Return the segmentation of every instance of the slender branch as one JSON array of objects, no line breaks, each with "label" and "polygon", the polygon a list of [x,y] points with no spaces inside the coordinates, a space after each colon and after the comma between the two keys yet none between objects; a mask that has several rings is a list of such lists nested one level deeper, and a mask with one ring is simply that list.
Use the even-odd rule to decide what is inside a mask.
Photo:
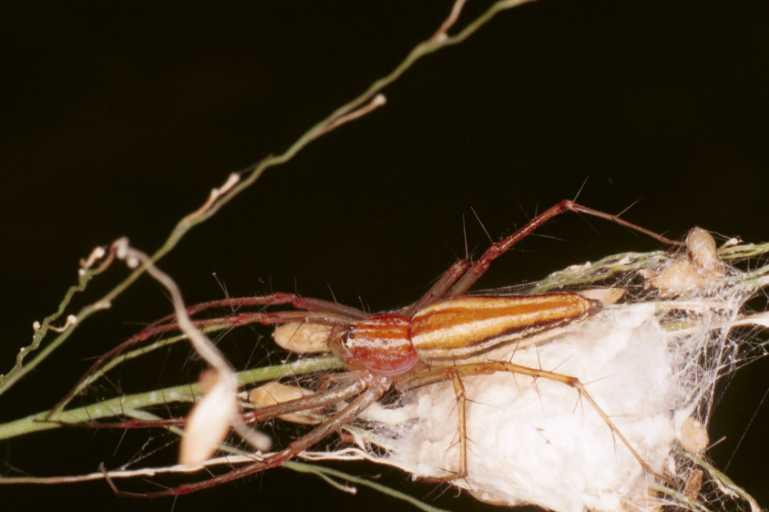
[{"label": "slender branch", "polygon": [[331,120],[330,120],[321,133],[325,133],[333,130],[344,124],[351,122],[370,113],[386,104],[386,97],[382,94],[378,94],[367,104],[355,110]]},{"label": "slender branch", "polygon": [[456,0],[453,4],[449,15],[433,36],[434,39],[438,39],[446,37],[448,30],[453,27],[458,20],[465,5],[465,0]]},{"label": "slender branch", "polygon": [[[40,322],[33,322],[33,333],[32,342],[28,345],[20,348],[14,365],[6,375],[0,374],[0,395],[4,390],[3,384],[16,372],[21,372],[26,356],[39,349],[42,342],[50,330],[61,333],[67,330],[56,329],[52,324],[64,314],[75,295],[86,290],[88,285],[91,280],[108,269],[114,260],[114,251],[110,251],[107,256],[98,267],[92,268],[95,258],[94,254],[98,254],[97,250],[93,250],[87,259],[81,262],[78,283],[69,287],[55,311]],[[71,322],[66,323],[68,329]]]},{"label": "slender branch", "polygon": [[[174,344],[187,339],[185,333],[167,338],[164,338],[134,350],[120,354],[112,358],[82,379],[57,405],[50,410],[51,418],[59,413],[68,405],[70,401],[88,387],[114,368],[125,362],[167,346]],[[228,323],[224,323],[217,325],[213,325],[206,327],[201,327],[201,331],[205,333],[212,333],[232,328],[232,325]]]},{"label": "slender branch", "polygon": [[[177,402],[193,402],[202,393],[196,382],[118,397],[64,411],[56,415],[53,421],[46,421],[50,411],[44,411],[0,425],[0,439],[7,439],[35,432],[59,428],[67,424],[72,424],[125,415],[128,411]],[[248,370],[236,374],[240,386],[287,377],[343,368],[343,363],[334,356],[323,356],[290,363]]]}]

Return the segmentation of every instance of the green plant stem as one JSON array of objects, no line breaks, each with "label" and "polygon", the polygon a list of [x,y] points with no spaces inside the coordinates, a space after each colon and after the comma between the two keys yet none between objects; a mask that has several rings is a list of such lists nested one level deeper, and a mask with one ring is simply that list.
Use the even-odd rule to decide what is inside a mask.
[{"label": "green plant stem", "polygon": [[[0,439],[7,439],[39,431],[55,429],[68,424],[78,424],[110,417],[125,415],[127,411],[132,411],[158,405],[180,402],[192,402],[200,393],[199,385],[193,383],[181,385],[134,394],[126,395],[63,411],[55,416],[54,420],[47,420],[50,411],[44,411],[0,425]],[[285,364],[243,371],[237,374],[240,385],[244,385],[273,380],[284,377],[343,368],[343,363],[334,356],[324,356]]]},{"label": "green plant stem", "polygon": [[[71,390],[67,394],[55,408],[50,411],[51,416],[60,413],[69,403],[73,399],[85,389],[108,372],[124,362],[187,339],[185,334],[178,335],[161,339],[152,343],[130,351],[121,354],[113,358],[84,378]],[[223,323],[220,325],[211,325],[201,328],[201,331],[207,334],[229,329],[232,328],[231,324]],[[243,322],[240,326],[250,325],[259,322],[255,320],[252,322]]]}]

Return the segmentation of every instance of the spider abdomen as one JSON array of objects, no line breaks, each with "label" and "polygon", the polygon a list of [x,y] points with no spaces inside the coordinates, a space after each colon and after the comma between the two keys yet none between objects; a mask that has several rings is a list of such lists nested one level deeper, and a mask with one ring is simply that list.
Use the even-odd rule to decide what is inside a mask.
[{"label": "spider abdomen", "polygon": [[429,364],[462,360],[494,349],[503,344],[512,343],[585,317],[599,310],[601,303],[584,297],[576,293],[561,292],[536,295],[506,296],[464,296],[438,302],[417,312],[411,320],[411,342],[421,361]]}]

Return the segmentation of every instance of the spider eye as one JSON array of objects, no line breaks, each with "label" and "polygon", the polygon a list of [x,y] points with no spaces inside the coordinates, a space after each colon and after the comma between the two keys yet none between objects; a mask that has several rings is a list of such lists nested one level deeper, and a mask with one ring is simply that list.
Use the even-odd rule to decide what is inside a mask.
[{"label": "spider eye", "polygon": [[356,342],[356,330],[354,326],[350,326],[343,332],[341,344],[343,348],[349,352],[351,352],[360,345]]}]

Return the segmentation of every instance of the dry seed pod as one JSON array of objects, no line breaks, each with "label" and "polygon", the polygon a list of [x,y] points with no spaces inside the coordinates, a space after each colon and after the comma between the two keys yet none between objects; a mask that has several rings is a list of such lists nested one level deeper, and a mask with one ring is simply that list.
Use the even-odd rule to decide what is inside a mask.
[{"label": "dry seed pod", "polygon": [[202,371],[198,379],[198,385],[202,393],[205,394],[209,393],[214,387],[218,383],[219,379],[218,372],[212,368],[208,368]]},{"label": "dry seed pod", "polygon": [[707,287],[713,280],[723,276],[723,266],[718,258],[715,240],[707,231],[701,228],[695,227],[689,231],[686,241],[687,252],[659,272],[648,272],[646,276],[650,285],[658,289],[663,296],[673,296],[678,295]]},{"label": "dry seed pod", "polygon": [[[312,395],[312,392],[297,386],[291,386],[274,381],[253,389],[249,393],[249,401],[256,407],[261,407],[279,404],[287,401],[301,398]],[[307,411],[302,411],[304,412],[285,414],[278,417],[284,420],[295,423],[306,424],[316,424],[323,420],[321,416],[313,414]]]},{"label": "dry seed pod", "polygon": [[[187,419],[183,437],[181,442],[179,459],[181,464],[198,464],[208,459],[216,450],[225,438],[238,411],[236,396],[231,387],[223,379],[219,378],[206,394],[196,403]],[[210,381],[210,374],[206,378]]]},{"label": "dry seed pod", "polygon": [[272,335],[275,343],[286,350],[296,353],[309,353],[326,352],[329,350],[327,342],[331,331],[331,326],[319,324],[296,322],[292,322],[276,327]]},{"label": "dry seed pod", "polygon": [[703,483],[703,478],[704,474],[702,470],[696,468],[690,475],[686,482],[683,492],[683,494],[691,500],[696,501],[702,487]]},{"label": "dry seed pod", "polygon": [[721,263],[718,257],[716,243],[712,236],[705,230],[698,227],[694,227],[688,232],[686,240],[686,244],[690,259],[699,268],[704,271],[715,271],[720,269]]},{"label": "dry seed pod", "polygon": [[596,288],[594,289],[584,290],[579,292],[580,295],[600,302],[604,305],[609,305],[617,303],[625,294],[626,290],[622,288]]},{"label": "dry seed pod", "polygon": [[709,443],[709,438],[705,426],[699,421],[691,417],[687,417],[682,423],[678,433],[678,439],[683,448],[691,453],[698,454],[703,454],[707,448]]}]

